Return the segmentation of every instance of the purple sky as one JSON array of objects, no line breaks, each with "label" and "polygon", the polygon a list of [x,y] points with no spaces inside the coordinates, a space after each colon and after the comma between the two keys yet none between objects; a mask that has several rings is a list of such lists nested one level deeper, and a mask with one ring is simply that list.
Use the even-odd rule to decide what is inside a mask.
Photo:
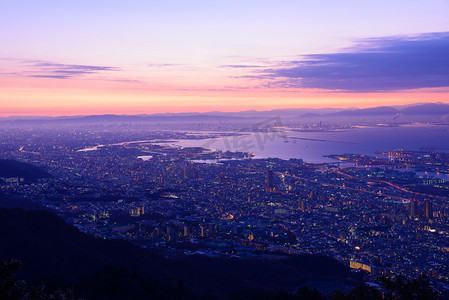
[{"label": "purple sky", "polygon": [[382,104],[414,102],[448,101],[449,1],[441,1],[258,1],[28,1],[0,1],[0,114],[63,114],[97,112],[146,112],[260,109],[287,107],[359,106],[365,107],[383,100]]}]

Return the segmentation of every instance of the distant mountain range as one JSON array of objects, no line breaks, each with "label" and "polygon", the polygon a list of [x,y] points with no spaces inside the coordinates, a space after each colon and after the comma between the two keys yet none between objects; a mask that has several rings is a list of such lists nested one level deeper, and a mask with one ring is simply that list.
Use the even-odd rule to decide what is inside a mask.
[{"label": "distant mountain range", "polygon": [[391,119],[394,118],[400,118],[409,120],[415,118],[429,118],[433,119],[445,116],[449,116],[449,104],[441,103],[427,103],[421,104],[402,106],[384,106],[360,109],[359,108],[347,109],[330,108],[316,109],[283,109],[264,111],[255,111],[255,110],[236,112],[222,112],[216,111],[205,113],[180,113],[125,115],[117,115],[113,114],[80,116],[48,117],[6,117],[0,118],[0,125],[39,125],[46,124],[50,125],[67,124],[87,124],[136,123],[206,123],[235,122],[243,122],[260,120],[273,117],[280,117],[286,120],[312,119],[323,119],[327,120],[338,119],[383,118]]},{"label": "distant mountain range", "polygon": [[362,109],[359,109],[345,110],[334,113],[327,114],[324,116],[347,117],[352,117],[350,116],[358,117],[377,116],[394,115],[401,112],[397,109],[392,107],[384,106],[379,107]]},{"label": "distant mountain range", "polygon": [[365,116],[382,116],[389,115],[402,114],[406,116],[413,116],[436,115],[444,115],[449,114],[449,104],[437,103],[429,103],[427,104],[423,104],[407,107],[402,109],[398,109],[393,107],[387,106],[383,106],[372,108],[360,109],[344,110],[336,113],[324,114],[327,116],[358,116],[356,117]]}]

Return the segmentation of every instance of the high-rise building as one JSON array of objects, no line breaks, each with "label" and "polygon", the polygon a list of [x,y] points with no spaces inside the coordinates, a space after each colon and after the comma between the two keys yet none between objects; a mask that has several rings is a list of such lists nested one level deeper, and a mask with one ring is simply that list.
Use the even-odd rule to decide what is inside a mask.
[{"label": "high-rise building", "polygon": [[272,170],[267,170],[266,173],[267,178],[266,179],[266,191],[268,192],[272,192],[274,187],[273,172]]},{"label": "high-rise building", "polygon": [[304,211],[306,210],[306,201],[305,200],[301,200],[300,205],[301,210]]},{"label": "high-rise building", "polygon": [[415,199],[411,199],[413,200],[410,200],[410,208],[409,206],[410,212],[410,216],[413,217],[417,216],[417,203],[418,203]]},{"label": "high-rise building", "polygon": [[431,201],[427,200],[425,203],[425,216],[427,220],[429,220],[433,218],[433,205]]},{"label": "high-rise building", "polygon": [[144,210],[144,206],[140,206],[142,207],[136,207],[131,209],[130,215],[136,217],[143,215],[145,213]]},{"label": "high-rise building", "polygon": [[186,166],[184,166],[184,178],[187,179],[189,175],[189,168],[186,164]]},{"label": "high-rise building", "polygon": [[186,225],[184,225],[183,228],[183,233],[184,237],[190,236],[189,235],[190,231],[188,226]]}]

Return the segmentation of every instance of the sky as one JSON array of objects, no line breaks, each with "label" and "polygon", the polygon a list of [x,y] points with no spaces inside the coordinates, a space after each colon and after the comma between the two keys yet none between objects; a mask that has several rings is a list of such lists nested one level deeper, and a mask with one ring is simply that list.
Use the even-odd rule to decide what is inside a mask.
[{"label": "sky", "polygon": [[105,0],[49,1],[0,0],[0,116],[37,115],[54,116],[116,113],[120,114],[260,110],[285,108],[364,107],[429,102],[449,102],[449,0],[412,1],[344,1],[327,0],[307,1],[298,0],[256,1],[199,1]]}]

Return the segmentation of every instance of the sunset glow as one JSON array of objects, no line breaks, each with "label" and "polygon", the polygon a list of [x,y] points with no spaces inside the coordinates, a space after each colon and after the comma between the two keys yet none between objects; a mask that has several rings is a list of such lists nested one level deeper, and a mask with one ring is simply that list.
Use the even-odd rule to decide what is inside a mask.
[{"label": "sunset glow", "polygon": [[449,3],[445,1],[422,2],[398,1],[383,1],[372,3],[321,1],[314,3],[295,1],[255,1],[214,3],[206,1],[171,1],[167,3],[148,1],[94,1],[79,1],[68,3],[57,1],[18,1],[0,1],[0,116],[29,115],[52,116],[98,114],[146,114],[150,113],[264,110],[283,108],[366,107],[424,102],[449,102],[449,21]]}]

